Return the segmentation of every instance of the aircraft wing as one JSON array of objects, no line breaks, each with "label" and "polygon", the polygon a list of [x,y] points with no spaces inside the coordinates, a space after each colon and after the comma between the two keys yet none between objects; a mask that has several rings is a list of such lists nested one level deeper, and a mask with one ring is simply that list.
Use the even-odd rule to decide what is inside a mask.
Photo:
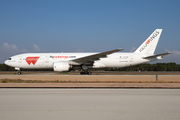
[{"label": "aircraft wing", "polygon": [[124,50],[122,49],[117,49],[113,50],[105,52],[94,54],[80,58],[78,58],[70,61],[82,64],[90,64],[97,60],[101,59],[99,58],[103,58],[107,57],[107,55],[120,51]]},{"label": "aircraft wing", "polygon": [[142,58],[145,59],[149,59],[158,57],[162,57],[169,54],[172,54],[172,52],[167,52],[169,53],[164,53],[155,55],[144,57]]}]

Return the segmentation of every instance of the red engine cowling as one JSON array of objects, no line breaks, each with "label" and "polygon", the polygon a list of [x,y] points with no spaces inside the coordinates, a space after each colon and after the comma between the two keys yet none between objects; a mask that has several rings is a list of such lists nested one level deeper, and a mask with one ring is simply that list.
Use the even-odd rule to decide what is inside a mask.
[{"label": "red engine cowling", "polygon": [[69,71],[70,70],[70,66],[68,62],[55,62],[53,65],[54,72],[55,71],[60,71],[58,72]]}]

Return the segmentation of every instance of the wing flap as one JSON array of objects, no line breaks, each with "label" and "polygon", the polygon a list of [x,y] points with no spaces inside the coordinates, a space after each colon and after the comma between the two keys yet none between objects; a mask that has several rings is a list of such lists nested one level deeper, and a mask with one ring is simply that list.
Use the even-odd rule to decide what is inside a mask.
[{"label": "wing flap", "polygon": [[167,52],[169,53],[164,53],[155,55],[144,57],[142,58],[145,59],[149,59],[156,58],[161,56],[162,57],[169,54],[172,54],[172,52]]}]

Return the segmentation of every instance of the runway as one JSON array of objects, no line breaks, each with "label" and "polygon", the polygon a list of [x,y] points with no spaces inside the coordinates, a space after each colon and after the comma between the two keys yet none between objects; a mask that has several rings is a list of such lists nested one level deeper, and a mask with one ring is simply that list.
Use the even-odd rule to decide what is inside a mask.
[{"label": "runway", "polygon": [[112,120],[130,120],[134,119],[141,120],[150,120],[154,119],[163,120],[179,120],[180,116],[180,89],[0,89],[0,120],[31,120],[42,119],[55,120],[59,119],[66,120]]}]

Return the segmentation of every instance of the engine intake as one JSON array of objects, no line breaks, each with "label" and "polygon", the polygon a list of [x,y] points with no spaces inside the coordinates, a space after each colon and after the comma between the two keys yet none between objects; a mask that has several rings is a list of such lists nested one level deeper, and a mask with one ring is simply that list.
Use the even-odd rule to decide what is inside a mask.
[{"label": "engine intake", "polygon": [[55,62],[53,65],[54,72],[55,71],[60,71],[58,72],[69,71],[70,70],[70,66],[68,62]]}]

